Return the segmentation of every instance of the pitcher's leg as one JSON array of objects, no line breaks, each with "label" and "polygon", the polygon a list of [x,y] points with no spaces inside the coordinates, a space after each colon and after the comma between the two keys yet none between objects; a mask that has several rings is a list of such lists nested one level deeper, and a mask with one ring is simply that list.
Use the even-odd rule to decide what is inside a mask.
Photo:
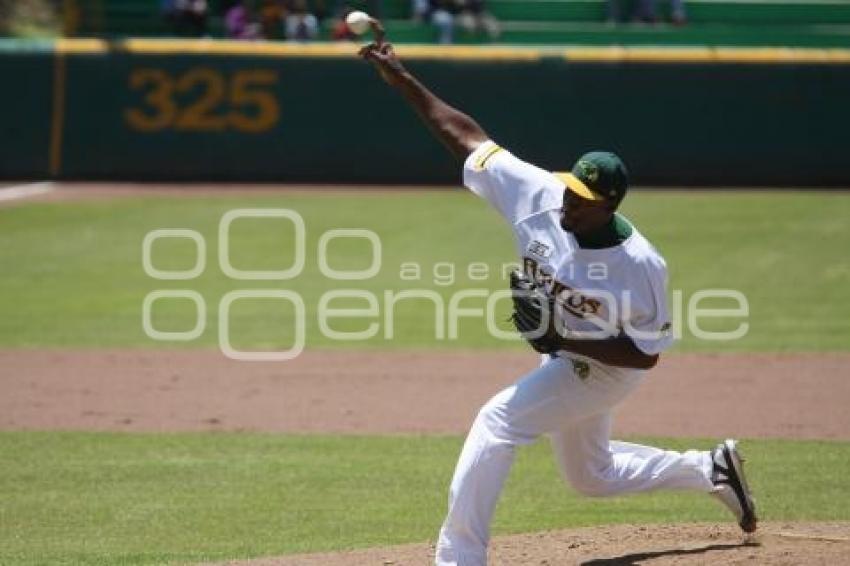
[{"label": "pitcher's leg", "polygon": [[485,404],[479,412],[468,435],[456,466],[449,493],[449,510],[440,532],[436,557],[437,564],[486,565],[486,547],[489,540],[489,527],[498,498],[513,461],[515,446],[529,443],[548,430],[559,428],[566,412],[563,403],[563,380],[568,379],[573,369],[561,360],[553,360],[502,391]]},{"label": "pitcher's leg", "polygon": [[436,553],[436,564],[441,565],[486,565],[486,549],[489,539],[489,527],[495,507],[514,458],[514,445],[510,442],[499,438],[491,427],[485,406],[477,416],[467,437],[456,466],[449,491],[448,512],[440,531]]},{"label": "pitcher's leg", "polygon": [[476,418],[462,451],[451,484],[448,513],[440,533],[436,558],[438,564],[485,564],[490,522],[502,487],[511,467],[516,446],[532,442],[540,435],[564,428],[571,422],[584,419],[616,405],[635,387],[636,381],[628,378],[604,377],[594,380],[578,378],[571,362],[560,358],[552,360],[498,394],[483,407]]},{"label": "pitcher's leg", "polygon": [[711,480],[712,464],[710,452],[691,450],[683,453],[630,443],[609,440],[612,420],[610,412],[604,412],[573,424],[551,435],[553,449],[564,477],[578,492],[590,496],[605,496],[663,488],[672,489],[690,489],[709,493],[714,486]]}]

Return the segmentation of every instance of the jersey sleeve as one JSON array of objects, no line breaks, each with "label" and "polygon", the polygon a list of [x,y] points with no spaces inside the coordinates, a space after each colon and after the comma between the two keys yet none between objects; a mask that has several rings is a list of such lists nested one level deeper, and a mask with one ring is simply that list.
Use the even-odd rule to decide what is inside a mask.
[{"label": "jersey sleeve", "polygon": [[490,202],[511,224],[515,224],[536,213],[561,207],[563,197],[563,184],[549,172],[521,160],[492,141],[488,141],[481,144],[474,152],[469,155],[464,165],[463,176],[464,185],[474,193]]},{"label": "jersey sleeve", "polygon": [[630,313],[626,313],[629,321],[623,326],[625,332],[639,349],[649,355],[658,354],[670,347],[674,340],[667,302],[667,271],[666,266],[660,256],[646,260],[640,268],[643,273],[638,276],[644,280],[644,284],[633,286],[630,298]]}]

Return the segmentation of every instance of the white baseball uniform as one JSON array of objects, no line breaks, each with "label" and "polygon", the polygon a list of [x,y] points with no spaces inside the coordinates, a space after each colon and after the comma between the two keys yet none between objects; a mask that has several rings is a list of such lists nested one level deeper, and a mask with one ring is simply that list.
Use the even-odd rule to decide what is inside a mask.
[{"label": "white baseball uniform", "polygon": [[[440,532],[435,561],[439,565],[485,565],[492,515],[518,445],[529,444],[543,434],[549,435],[563,477],[580,493],[591,496],[605,496],[663,488],[677,488],[711,492],[712,459],[709,451],[689,451],[682,453],[610,440],[612,412],[642,381],[645,371],[612,366],[563,350],[555,357],[546,357],[542,365],[493,397],[478,413],[461,452],[450,487],[448,513]],[[564,304],[566,326],[572,331],[597,332],[607,324],[626,333],[641,351],[657,355],[672,343],[666,304],[666,266],[660,255],[636,229],[621,244],[601,249],[585,249],[559,225],[564,185],[550,173],[518,159],[489,140],[470,155],[464,164],[464,185],[496,207],[512,227],[525,270]]]}]

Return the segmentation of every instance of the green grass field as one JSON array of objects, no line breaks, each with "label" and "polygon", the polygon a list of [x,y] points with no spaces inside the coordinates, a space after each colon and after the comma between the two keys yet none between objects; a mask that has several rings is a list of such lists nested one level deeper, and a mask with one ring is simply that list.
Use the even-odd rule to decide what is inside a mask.
[{"label": "green grass field", "polygon": [[[192,289],[201,293],[208,307],[208,323],[200,339],[177,345],[210,346],[217,344],[217,307],[224,293],[240,289],[284,289],[298,292],[306,304],[307,347],[444,348],[524,348],[524,344],[491,338],[482,319],[461,319],[458,340],[436,340],[434,307],[423,300],[401,301],[394,312],[394,338],[386,340],[381,317],[377,336],[366,341],[338,342],[320,333],[315,313],[322,293],[342,287],[373,292],[384,315],[383,291],[421,289],[438,292],[447,302],[454,292],[467,288],[505,289],[501,266],[515,260],[509,229],[486,203],[460,190],[455,192],[417,193],[287,195],[278,197],[152,198],[97,202],[24,205],[0,210],[0,346],[164,346],[143,334],[140,309],[145,294],[156,289]],[[850,298],[845,291],[850,280],[850,258],[845,250],[850,237],[850,197],[844,194],[788,192],[638,193],[628,198],[625,212],[668,258],[672,290],[681,289],[685,304],[700,289],[733,289],[744,293],[749,304],[749,332],[742,339],[721,342],[698,340],[686,326],[677,348],[686,351],[756,351],[846,350],[850,344]],[[232,208],[287,208],[300,213],[306,224],[305,266],[302,275],[287,281],[235,281],[224,276],[218,264],[217,230],[220,217]],[[207,241],[206,271],[193,281],[156,281],[142,270],[142,242],[147,231],[162,228],[188,228],[199,231]],[[332,281],[319,272],[316,243],[327,229],[365,228],[376,233],[382,242],[381,269],[375,277],[364,281]],[[286,220],[261,219],[235,221],[230,240],[232,265],[241,270],[285,269],[294,261],[293,228]],[[279,301],[244,299],[234,304],[230,316],[232,341],[239,348],[282,348],[292,343],[293,308]],[[188,300],[160,300],[153,311],[153,324],[158,330],[184,331],[194,327],[194,307]],[[159,269],[190,269],[194,264],[194,245],[187,239],[168,239],[153,245],[153,264]],[[337,270],[369,268],[369,243],[362,239],[337,240],[329,246],[328,264]],[[734,330],[742,319],[722,318],[702,321],[706,330]],[[484,281],[471,280],[466,273],[470,263],[489,265],[489,277]],[[335,320],[331,327],[338,330],[365,330],[369,321]],[[419,264],[421,279],[402,280],[402,264]],[[340,300],[332,305],[338,308],[364,308],[363,300]],[[455,265],[454,282],[444,286],[448,265]],[[484,299],[468,299],[462,306],[484,307]],[[708,306],[733,307],[730,302],[713,302]]]},{"label": "green grass field", "polygon": [[[433,539],[444,513],[446,488],[460,444],[458,437],[391,437],[385,438],[286,436],[247,434],[176,434],[0,433],[0,564],[159,564],[374,546]],[[494,532],[505,533],[608,523],[657,523],[681,521],[728,521],[728,512],[706,495],[669,492],[600,500],[578,498],[560,482],[546,442],[521,450],[497,513]],[[749,458],[760,465],[752,469],[751,482],[761,496],[762,515],[771,520],[850,520],[850,493],[846,488],[846,470],[850,468],[850,446],[846,443],[774,441],[749,441],[744,444]],[[674,448],[711,447],[712,441],[650,440]]]},{"label": "green grass field", "polygon": [[[306,302],[308,348],[525,348],[521,342],[502,342],[486,334],[482,320],[462,320],[458,340],[435,340],[434,312],[423,302],[400,303],[395,314],[395,338],[376,337],[362,342],[337,342],[322,335],[315,317],[322,293],[342,287],[376,293],[424,288],[448,298],[463,288],[504,289],[501,265],[515,260],[509,230],[486,204],[460,190],[453,192],[296,194],[183,198],[129,198],[101,202],[29,203],[0,210],[0,348],[215,347],[218,303],[226,293],[240,289],[295,290]],[[447,486],[462,439],[458,437],[355,437],[240,434],[137,434],[0,431],[0,564],[158,564],[361,547],[434,539],[444,511]],[[671,283],[686,299],[702,288],[741,290],[750,304],[749,334],[733,342],[702,342],[686,331],[676,348],[682,351],[846,351],[850,346],[850,258],[845,250],[850,237],[850,196],[841,193],[769,192],[637,192],[628,199],[625,212],[669,260]],[[581,499],[563,487],[545,442],[522,450],[498,512],[494,531],[504,533],[617,522],[727,521],[726,511],[706,497],[676,492],[606,500]],[[745,443],[765,520],[850,520],[850,496],[845,479],[850,468],[850,443],[751,440]],[[288,208],[306,220],[305,271],[289,281],[236,281],[225,277],[218,265],[218,223],[223,213],[235,208]],[[141,305],[146,294],[157,289],[197,290],[207,303],[208,325],[198,340],[180,343],[153,342],[142,330]],[[377,233],[383,245],[378,276],[364,281],[333,282],[320,274],[316,251],[320,236],[328,229],[365,228]],[[150,229],[187,228],[199,231],[207,243],[205,272],[192,281],[157,281],[143,273],[142,241]],[[233,223],[231,263],[238,269],[284,269],[293,262],[293,229],[279,220]],[[244,348],[283,348],[291,342],[292,310],[268,301],[246,300],[234,304],[230,320],[234,345]],[[162,240],[152,247],[155,267],[181,271],[194,265],[194,246],[187,240]],[[329,264],[338,269],[364,269],[369,265],[365,240],[342,240],[329,247]],[[160,330],[187,330],[195,323],[189,302],[158,302],[152,322]],[[466,268],[476,262],[488,265],[491,275],[483,282],[467,277]],[[654,440],[673,448],[711,446],[714,441]],[[736,328],[740,320],[722,317],[704,326],[715,331]],[[413,262],[422,267],[420,280],[403,280],[400,267]],[[335,321],[334,329],[362,330],[363,322]],[[456,266],[455,281],[442,285],[448,273],[443,262]]]}]

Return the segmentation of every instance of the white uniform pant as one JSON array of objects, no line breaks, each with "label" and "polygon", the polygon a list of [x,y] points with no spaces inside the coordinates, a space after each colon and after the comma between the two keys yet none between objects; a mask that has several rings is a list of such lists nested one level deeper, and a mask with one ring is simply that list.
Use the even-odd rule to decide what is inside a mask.
[{"label": "white uniform pant", "polygon": [[710,479],[712,464],[709,452],[690,451],[682,453],[610,440],[611,410],[631,393],[642,379],[644,371],[607,372],[594,366],[583,379],[575,373],[571,360],[562,357],[553,359],[496,395],[480,410],[467,437],[456,467],[450,488],[448,513],[440,531],[436,556],[437,565],[485,566],[490,524],[497,501],[514,459],[515,447],[532,442],[542,434],[549,434],[562,475],[579,493],[590,496],[607,496],[660,488],[687,489],[709,492],[713,486]]}]

